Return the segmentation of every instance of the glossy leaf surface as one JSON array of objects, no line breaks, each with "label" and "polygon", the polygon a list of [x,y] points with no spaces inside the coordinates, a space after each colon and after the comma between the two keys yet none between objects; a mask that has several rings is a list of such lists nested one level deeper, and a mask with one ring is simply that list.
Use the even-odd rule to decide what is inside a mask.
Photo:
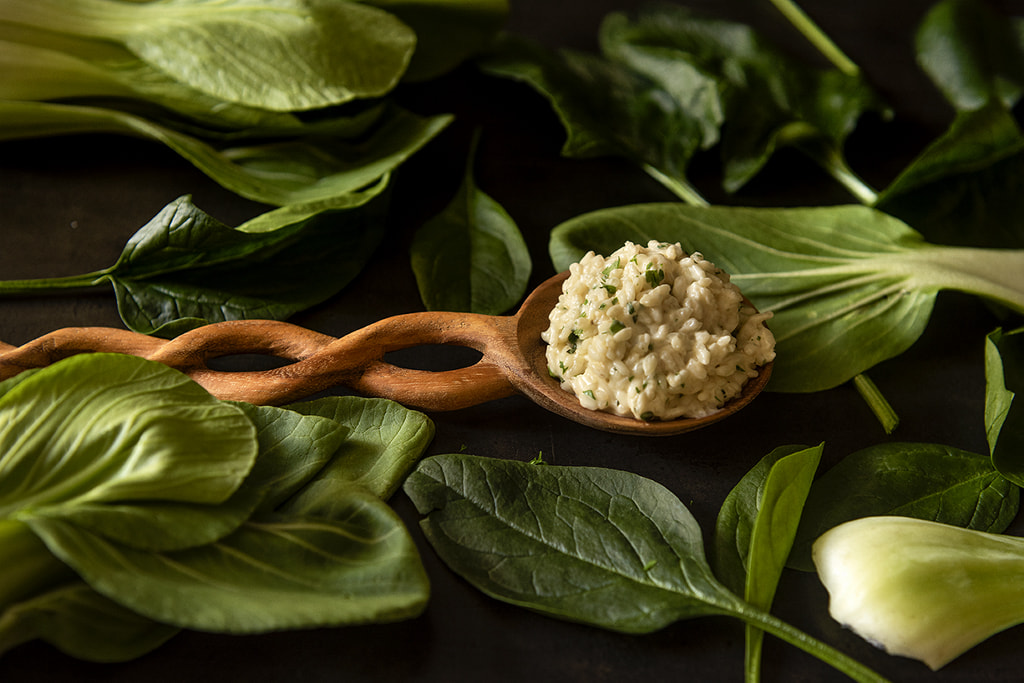
[{"label": "glossy leaf surface", "polygon": [[1019,489],[996,471],[988,457],[944,445],[921,443],[889,443],[867,448],[849,455],[822,475],[811,488],[790,563],[794,567],[810,570],[810,548],[815,539],[831,527],[856,518],[879,515],[900,515],[998,534],[1006,529],[1017,513],[1019,505]]}]

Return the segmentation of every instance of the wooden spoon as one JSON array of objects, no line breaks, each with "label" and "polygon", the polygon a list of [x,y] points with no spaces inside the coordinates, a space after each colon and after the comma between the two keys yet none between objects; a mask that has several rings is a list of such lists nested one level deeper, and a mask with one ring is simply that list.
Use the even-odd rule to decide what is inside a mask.
[{"label": "wooden spoon", "polygon": [[[0,380],[82,352],[126,353],[157,361],[182,371],[219,398],[258,404],[286,404],[337,386],[345,386],[363,395],[388,398],[410,407],[431,411],[457,410],[520,392],[550,411],[590,427],[614,433],[668,436],[683,433],[717,422],[744,407],[765,387],[772,369],[769,362],[745,386],[742,393],[710,416],[650,422],[586,409],[548,373],[541,332],[549,326],[549,313],[555,306],[568,273],[562,273],[545,281],[529,295],[516,315],[504,316],[443,312],[419,312],[389,317],[338,339],[288,323],[263,320],[230,321],[205,325],[169,341],[115,328],[63,328],[19,347],[0,343]],[[386,353],[425,344],[461,345],[475,349],[483,355],[474,365],[447,371],[427,371],[398,367],[383,360]],[[290,362],[269,370],[233,372],[208,368],[207,359],[243,354],[272,355]]]}]

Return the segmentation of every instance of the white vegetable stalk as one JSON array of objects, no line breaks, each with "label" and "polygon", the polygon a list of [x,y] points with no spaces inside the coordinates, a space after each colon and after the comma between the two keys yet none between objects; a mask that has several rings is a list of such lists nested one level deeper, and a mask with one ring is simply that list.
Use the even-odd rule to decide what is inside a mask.
[{"label": "white vegetable stalk", "polygon": [[813,546],[813,558],[819,576],[830,595],[830,612],[833,618],[890,654],[916,658],[935,671],[988,637],[1024,621],[1024,539],[976,531],[928,521],[902,517],[868,517],[839,525],[822,535]]}]

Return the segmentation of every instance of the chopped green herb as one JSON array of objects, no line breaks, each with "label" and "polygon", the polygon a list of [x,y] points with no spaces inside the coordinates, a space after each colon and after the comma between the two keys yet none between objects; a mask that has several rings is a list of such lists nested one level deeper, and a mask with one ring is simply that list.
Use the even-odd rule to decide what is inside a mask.
[{"label": "chopped green herb", "polygon": [[596,400],[596,399],[592,390],[585,390],[583,393],[592,399]]},{"label": "chopped green herb", "polygon": [[645,421],[649,421],[653,420],[654,416],[653,411],[645,411],[640,416],[641,420]]},{"label": "chopped green herb", "polygon": [[610,326],[610,333],[614,334],[623,329],[625,329],[625,324],[617,320],[613,320]]},{"label": "chopped green herb", "polygon": [[578,330],[574,330],[568,335],[567,341],[569,346],[568,353],[576,353],[577,347],[582,332]]},{"label": "chopped green herb", "polygon": [[645,279],[652,287],[656,287],[660,285],[664,279],[664,270],[660,268],[654,268],[651,264],[647,264],[645,275]]}]

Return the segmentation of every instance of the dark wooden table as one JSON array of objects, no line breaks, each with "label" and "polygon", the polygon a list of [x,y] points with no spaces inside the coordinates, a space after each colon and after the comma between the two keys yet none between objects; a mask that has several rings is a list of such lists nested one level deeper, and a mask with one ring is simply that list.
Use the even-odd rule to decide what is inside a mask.
[{"label": "dark wooden table", "polygon": [[[0,658],[0,680],[21,683],[36,681],[170,682],[297,681],[521,682],[738,681],[742,676],[743,631],[739,622],[706,618],[677,624],[649,636],[628,636],[546,618],[487,598],[446,569],[420,535],[412,504],[399,492],[392,503],[414,531],[432,582],[431,604],[420,618],[397,624],[237,637],[184,632],[150,655],[123,665],[95,665],[72,660],[37,642],[22,646]],[[778,445],[826,443],[823,469],[853,450],[888,441],[932,441],[984,453],[982,337],[998,323],[971,298],[942,293],[924,336],[909,352],[876,368],[871,374],[903,419],[895,434],[887,436],[850,385],[812,395],[765,394],[737,416],[700,432],[660,440],[599,433],[549,414],[520,396],[453,413],[432,415],[438,431],[428,453],[465,452],[526,461],[541,452],[549,463],[592,465],[631,470],[665,484],[689,506],[708,535],[725,494],[756,461]],[[422,110],[455,111],[460,122],[410,163],[412,171],[397,180],[401,198],[390,241],[358,279],[335,299],[293,318],[293,322],[337,337],[387,315],[423,310],[408,263],[408,243],[415,226],[446,203],[462,172],[464,142],[472,128],[482,126],[477,183],[506,208],[523,230],[534,258],[533,285],[554,273],[546,252],[549,228],[584,211],[620,204],[673,199],[640,171],[618,160],[573,161],[559,158],[562,132],[543,99],[521,86],[491,81],[465,68],[440,82],[405,95]],[[129,236],[175,197],[191,193],[197,205],[226,223],[237,224],[260,210],[217,186],[169,151],[153,143],[107,135],[0,144],[0,279],[71,275],[111,265]],[[884,158],[857,150],[858,135],[850,141],[859,169],[868,179],[884,180],[944,126],[952,114],[914,64],[910,35],[929,0],[806,1],[803,6],[894,104],[898,119],[871,132],[890,137]],[[898,681],[1015,681],[1021,678],[1020,629],[999,634],[935,674],[917,662],[887,656],[842,628],[827,616],[827,595],[814,574],[786,573],[777,596],[775,613]],[[59,327],[89,325],[121,326],[110,290],[103,289],[64,296],[0,300],[0,340],[18,345]],[[630,0],[513,0],[509,29],[557,46],[593,49],[599,20],[606,12],[638,5]],[[853,201],[803,159],[784,153],[731,203],[811,204]],[[728,18],[750,21],[803,56],[814,54],[766,0],[693,0],[683,3]],[[831,681],[844,677],[790,646],[769,638],[765,648],[764,681]],[[399,360],[433,370],[462,362],[460,354],[433,348],[409,353]]]}]

